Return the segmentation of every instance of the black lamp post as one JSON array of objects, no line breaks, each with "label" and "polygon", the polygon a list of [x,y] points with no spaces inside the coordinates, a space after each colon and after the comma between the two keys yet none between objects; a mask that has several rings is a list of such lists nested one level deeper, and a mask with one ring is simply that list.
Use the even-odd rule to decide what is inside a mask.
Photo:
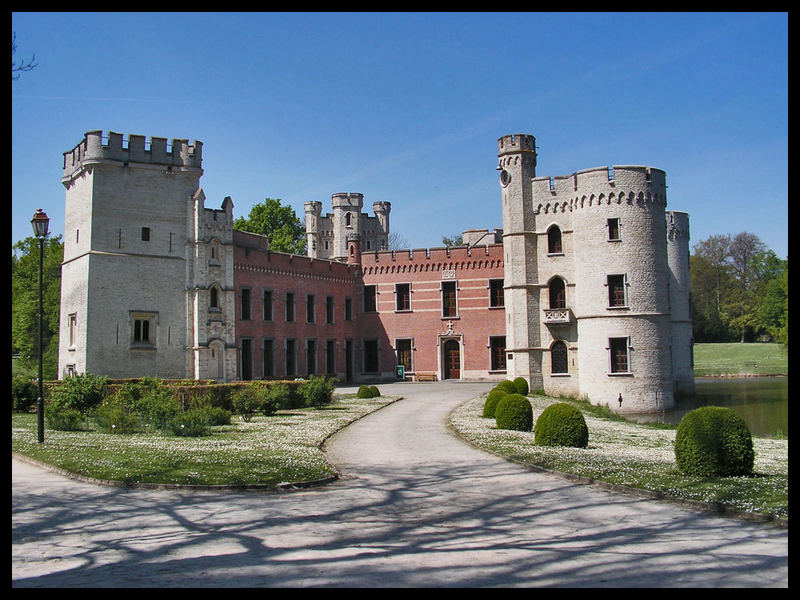
[{"label": "black lamp post", "polygon": [[35,236],[39,241],[39,312],[38,379],[37,415],[38,431],[38,443],[44,443],[44,413],[43,390],[43,349],[42,345],[43,341],[43,265],[44,245],[45,239],[48,235],[49,217],[40,209],[38,208],[31,221]]}]

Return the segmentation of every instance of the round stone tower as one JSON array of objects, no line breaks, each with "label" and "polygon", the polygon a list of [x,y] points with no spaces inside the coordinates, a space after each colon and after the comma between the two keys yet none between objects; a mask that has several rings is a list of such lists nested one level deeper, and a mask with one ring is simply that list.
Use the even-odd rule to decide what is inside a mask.
[{"label": "round stone tower", "polygon": [[689,216],[686,212],[667,211],[667,257],[669,269],[669,281],[672,337],[671,345],[676,394],[692,394],[694,390],[693,353],[692,320],[690,302],[691,281],[690,277],[689,246]]},{"label": "round stone tower", "polygon": [[347,237],[349,233],[360,233],[360,222],[363,205],[363,193],[334,193],[331,199],[333,211],[333,250],[332,257],[336,259],[344,259],[348,256]]}]

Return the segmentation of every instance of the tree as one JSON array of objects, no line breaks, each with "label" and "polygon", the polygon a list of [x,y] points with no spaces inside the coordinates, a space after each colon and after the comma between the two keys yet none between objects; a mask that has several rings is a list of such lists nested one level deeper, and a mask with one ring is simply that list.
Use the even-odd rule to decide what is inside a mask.
[{"label": "tree", "polygon": [[463,244],[463,239],[462,235],[458,234],[453,236],[452,238],[448,237],[443,237],[442,240],[443,245],[448,248],[462,246]]},{"label": "tree", "polygon": [[[12,59],[12,80],[18,80],[21,72],[31,71],[38,65],[35,61],[35,53],[27,63],[23,60],[18,63]],[[16,41],[16,33],[12,31],[12,58],[17,50]]]},{"label": "tree", "polygon": [[[20,359],[25,366],[32,368],[38,360],[38,345],[39,241],[33,237],[28,237],[12,246],[11,269],[12,315],[12,353],[19,353]],[[59,318],[60,306],[61,264],[63,257],[63,245],[60,236],[51,237],[44,245],[43,272],[43,359],[43,378],[48,379],[57,379]]]},{"label": "tree", "polygon": [[266,236],[269,242],[269,248],[274,251],[295,254],[306,254],[305,229],[295,212],[290,206],[282,206],[280,199],[266,198],[264,202],[254,205],[250,211],[247,218],[239,217],[234,221],[233,226],[234,230],[246,231]]},{"label": "tree", "polygon": [[731,317],[730,325],[740,331],[740,341],[744,342],[756,333],[758,325],[758,308],[759,300],[757,293],[759,285],[757,263],[767,249],[764,243],[754,233],[742,232],[733,236],[729,249],[729,259],[733,277],[736,283],[725,309]]},{"label": "tree", "polygon": [[390,232],[388,239],[388,250],[395,250],[408,249],[410,245],[406,238],[405,238],[396,232]]}]

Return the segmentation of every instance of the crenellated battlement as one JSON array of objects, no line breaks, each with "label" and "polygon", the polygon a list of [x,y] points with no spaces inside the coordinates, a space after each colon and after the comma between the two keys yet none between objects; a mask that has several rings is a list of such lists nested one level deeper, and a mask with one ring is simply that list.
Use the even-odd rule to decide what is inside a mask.
[{"label": "crenellated battlement", "polygon": [[667,232],[668,240],[673,240],[690,239],[689,222],[689,216],[687,212],[673,211],[666,211],[667,227]]},{"label": "crenellated battlement", "polygon": [[535,154],[535,137],[528,134],[509,134],[498,139],[498,156],[510,153],[527,152],[531,152]]},{"label": "crenellated battlement", "polygon": [[363,193],[358,193],[348,192],[346,193],[334,193],[331,197],[332,207],[335,208],[340,207],[357,207],[360,209],[363,205]]},{"label": "crenellated battlement", "polygon": [[108,131],[108,136],[104,139],[102,130],[94,130],[85,133],[83,140],[71,150],[63,153],[63,177],[68,177],[85,165],[108,161],[115,161],[125,163],[139,163],[194,168],[202,168],[202,142],[196,140],[190,145],[187,139],[173,139],[169,146],[166,138],[152,136],[149,140],[144,136],[130,134],[126,140],[123,134]]}]

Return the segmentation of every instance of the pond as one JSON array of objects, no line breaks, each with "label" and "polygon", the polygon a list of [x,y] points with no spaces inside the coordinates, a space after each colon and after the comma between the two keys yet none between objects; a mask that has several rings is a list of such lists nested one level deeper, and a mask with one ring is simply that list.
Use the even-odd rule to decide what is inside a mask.
[{"label": "pond", "polygon": [[627,418],[640,422],[679,423],[683,416],[689,411],[702,406],[724,406],[732,409],[742,416],[748,425],[753,436],[763,437],[773,436],[780,431],[788,440],[788,377],[753,377],[749,378],[696,378],[695,383],[695,392],[693,396],[678,399],[674,410],[663,413],[646,415],[632,415]]}]

